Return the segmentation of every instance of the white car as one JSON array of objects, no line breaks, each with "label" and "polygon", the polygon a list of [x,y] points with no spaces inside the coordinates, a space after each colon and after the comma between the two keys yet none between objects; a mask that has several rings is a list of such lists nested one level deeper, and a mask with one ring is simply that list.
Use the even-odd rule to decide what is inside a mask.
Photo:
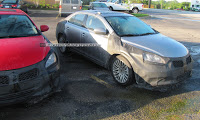
[{"label": "white car", "polygon": [[131,11],[129,12],[138,13],[140,10],[141,12],[143,8],[143,4],[141,3],[129,3],[131,4],[124,3],[120,3],[119,0],[109,0],[106,2],[104,2],[109,8],[111,11],[116,10],[124,10],[122,11],[127,10]]}]

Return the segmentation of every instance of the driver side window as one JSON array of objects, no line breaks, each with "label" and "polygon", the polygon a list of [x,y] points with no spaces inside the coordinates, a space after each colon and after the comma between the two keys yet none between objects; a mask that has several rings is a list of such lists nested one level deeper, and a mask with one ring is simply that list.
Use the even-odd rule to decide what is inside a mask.
[{"label": "driver side window", "polygon": [[93,30],[97,28],[102,28],[106,30],[106,28],[102,22],[97,18],[93,16],[88,16],[86,23],[86,28]]}]

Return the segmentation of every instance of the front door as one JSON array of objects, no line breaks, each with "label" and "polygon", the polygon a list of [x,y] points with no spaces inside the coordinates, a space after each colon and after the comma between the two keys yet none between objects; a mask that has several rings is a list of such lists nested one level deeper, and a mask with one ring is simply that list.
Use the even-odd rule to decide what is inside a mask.
[{"label": "front door", "polygon": [[84,43],[90,43],[94,45],[95,44],[100,45],[98,46],[92,46],[84,47],[83,50],[87,55],[97,60],[97,62],[105,63],[107,56],[109,56],[109,53],[107,52],[108,44],[108,35],[104,35],[96,34],[93,29],[102,28],[106,30],[106,28],[102,21],[98,18],[94,16],[90,16],[90,14],[87,18],[85,26],[86,28],[81,30],[81,42]]}]

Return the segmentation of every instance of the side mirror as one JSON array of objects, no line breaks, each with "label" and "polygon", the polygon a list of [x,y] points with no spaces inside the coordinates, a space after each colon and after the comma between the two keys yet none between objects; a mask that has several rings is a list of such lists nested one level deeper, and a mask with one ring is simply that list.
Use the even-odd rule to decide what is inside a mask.
[{"label": "side mirror", "polygon": [[102,28],[96,28],[98,29],[94,29],[94,31],[96,34],[105,35],[107,34],[107,30],[106,30]]},{"label": "side mirror", "polygon": [[41,25],[40,28],[41,32],[44,32],[49,30],[49,27],[46,25]]}]

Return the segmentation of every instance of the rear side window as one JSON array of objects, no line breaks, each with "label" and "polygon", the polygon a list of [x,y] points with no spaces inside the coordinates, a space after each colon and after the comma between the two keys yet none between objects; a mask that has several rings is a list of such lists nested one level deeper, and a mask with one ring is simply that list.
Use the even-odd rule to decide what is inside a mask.
[{"label": "rear side window", "polygon": [[71,3],[74,4],[78,4],[80,2],[77,0],[71,0]]},{"label": "rear side window", "polygon": [[70,0],[63,0],[63,3],[70,3]]},{"label": "rear side window", "polygon": [[69,19],[69,22],[79,26],[82,26],[83,24],[83,23],[85,16],[84,14],[78,14]]},{"label": "rear side window", "polygon": [[97,28],[102,28],[106,30],[106,28],[102,22],[97,18],[93,16],[88,16],[86,23],[86,28],[93,30]]}]

